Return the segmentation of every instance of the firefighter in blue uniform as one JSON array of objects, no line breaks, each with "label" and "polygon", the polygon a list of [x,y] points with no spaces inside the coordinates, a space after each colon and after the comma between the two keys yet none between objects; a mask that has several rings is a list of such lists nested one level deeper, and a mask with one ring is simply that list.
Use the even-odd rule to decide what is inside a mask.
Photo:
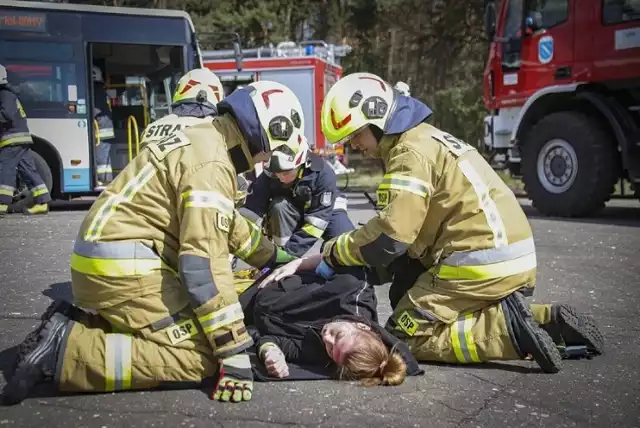
[{"label": "firefighter in blue uniform", "polygon": [[244,206],[240,210],[244,217],[261,227],[265,223],[264,228],[275,244],[294,257],[301,257],[321,238],[326,240],[354,229],[354,225],[347,216],[347,198],[337,189],[335,172],[320,156],[311,152],[307,141],[303,138],[296,153],[289,147],[282,146],[273,152],[262,173],[252,184]]},{"label": "firefighter in blue uniform", "polygon": [[28,145],[33,144],[32,137],[28,127],[25,111],[17,95],[17,90],[8,84],[6,68],[0,64],[0,216],[5,215],[12,201],[16,183],[16,174],[26,185],[31,192],[35,202],[34,206],[23,209],[23,215],[48,214],[48,203],[51,199],[46,185],[38,172],[32,153]]},{"label": "firefighter in blue uniform", "polygon": [[97,136],[97,147],[95,151],[98,186],[103,187],[108,184],[113,180],[113,176],[110,153],[111,149],[111,143],[115,136],[110,106],[101,69],[94,65],[92,69],[92,78],[94,86],[94,94],[93,98],[94,112],[94,119],[97,124],[98,129],[94,131]]}]

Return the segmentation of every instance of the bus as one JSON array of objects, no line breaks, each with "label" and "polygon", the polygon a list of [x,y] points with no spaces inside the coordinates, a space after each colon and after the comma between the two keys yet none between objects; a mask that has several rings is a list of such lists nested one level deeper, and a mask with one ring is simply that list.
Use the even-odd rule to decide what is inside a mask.
[{"label": "bus", "polygon": [[[0,3],[0,63],[6,67],[10,84],[17,88],[28,119],[38,169],[55,199],[98,195],[94,150],[99,143],[93,109],[92,66],[97,65],[102,70],[110,102],[116,138],[112,140],[111,159],[115,176],[136,155],[139,135],[148,123],[170,113],[172,94],[180,77],[190,69],[202,67],[201,55],[193,24],[188,14],[182,11],[16,1],[7,1]],[[11,210],[18,211],[29,202],[30,194],[19,182]]]}]

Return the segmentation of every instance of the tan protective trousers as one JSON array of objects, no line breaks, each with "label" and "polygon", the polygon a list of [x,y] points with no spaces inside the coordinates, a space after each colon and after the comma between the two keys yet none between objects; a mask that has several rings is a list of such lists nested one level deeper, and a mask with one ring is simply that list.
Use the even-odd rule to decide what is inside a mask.
[{"label": "tan protective trousers", "polygon": [[[213,352],[193,312],[188,306],[174,314],[168,308],[175,307],[176,296],[175,291],[182,288],[180,284],[168,285],[169,277],[157,275],[158,281],[163,281],[162,291],[123,302],[97,311],[98,315],[86,315],[75,321],[61,349],[56,372],[56,380],[61,391],[112,391],[146,389],[162,386],[179,387],[183,384],[193,386],[208,377],[215,376],[218,360],[212,357]],[[85,284],[78,284],[82,279],[74,275],[74,288]],[[160,321],[150,324],[146,321],[154,318]],[[163,316],[163,312],[173,317]],[[153,280],[146,276],[145,281]]]},{"label": "tan protective trousers", "polygon": [[[434,361],[452,363],[476,363],[494,360],[522,360],[513,344],[502,307],[495,290],[500,290],[500,281],[494,281],[490,287],[476,286],[467,287],[470,291],[462,291],[458,288],[444,286],[434,283],[433,276],[426,271],[408,291],[399,302],[386,327],[395,335],[406,342],[414,356],[420,361]],[[532,305],[531,309],[537,322],[543,324],[550,322],[551,305]],[[515,291],[509,281],[505,281],[504,297]],[[481,294],[484,289],[492,290],[493,296]],[[531,292],[533,287],[522,289]]]}]

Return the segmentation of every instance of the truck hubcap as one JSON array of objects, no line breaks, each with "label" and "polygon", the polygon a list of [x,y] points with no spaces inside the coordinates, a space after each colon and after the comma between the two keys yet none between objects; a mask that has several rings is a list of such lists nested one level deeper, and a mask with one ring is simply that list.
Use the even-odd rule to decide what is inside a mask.
[{"label": "truck hubcap", "polygon": [[577,156],[572,146],[564,140],[560,139],[554,139],[547,142],[540,152],[537,161],[537,172],[540,182],[547,191],[557,194],[564,193],[571,187],[575,180],[578,168]]}]

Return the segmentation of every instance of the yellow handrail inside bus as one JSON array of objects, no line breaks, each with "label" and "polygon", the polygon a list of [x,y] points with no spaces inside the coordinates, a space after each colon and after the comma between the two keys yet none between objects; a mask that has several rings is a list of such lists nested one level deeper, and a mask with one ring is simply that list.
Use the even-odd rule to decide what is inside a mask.
[{"label": "yellow handrail inside bus", "polygon": [[93,122],[94,129],[94,133],[96,138],[96,147],[100,145],[100,139],[99,128],[97,120],[94,119]]},{"label": "yellow handrail inside bus", "polygon": [[[136,157],[139,152],[139,143],[140,145],[139,138],[140,136],[137,123],[137,119],[132,115],[130,115],[127,120],[128,147],[129,158],[129,162],[131,162],[134,156],[133,157],[132,148],[133,150],[132,143],[133,137],[135,137],[136,149]],[[135,132],[132,137],[132,131]]]}]

